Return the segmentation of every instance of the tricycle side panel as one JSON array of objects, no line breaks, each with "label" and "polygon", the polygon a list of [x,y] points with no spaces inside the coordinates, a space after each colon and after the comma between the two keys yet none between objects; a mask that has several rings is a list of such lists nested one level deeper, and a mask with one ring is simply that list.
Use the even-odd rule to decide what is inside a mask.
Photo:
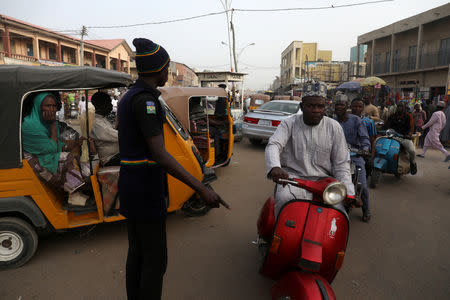
[{"label": "tricycle side panel", "polygon": [[29,165],[27,160],[23,160],[23,164],[22,168],[6,169],[0,170],[0,197],[28,196],[31,197],[52,226],[56,229],[67,228],[68,216],[67,212],[61,209],[62,200],[62,196],[51,189],[40,180]]},{"label": "tricycle side panel", "polygon": [[[192,150],[194,145],[191,139],[185,140],[174,130],[168,119],[164,126],[165,146],[169,153],[193,176],[201,182],[203,179],[203,175],[201,167],[196,158]],[[177,179],[170,175],[167,175],[169,195],[168,213],[180,209],[183,205],[190,197],[194,195],[195,191]]]}]

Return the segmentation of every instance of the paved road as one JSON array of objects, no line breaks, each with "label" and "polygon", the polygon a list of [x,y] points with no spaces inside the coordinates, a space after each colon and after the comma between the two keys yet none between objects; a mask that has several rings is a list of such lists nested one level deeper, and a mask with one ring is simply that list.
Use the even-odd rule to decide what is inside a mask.
[{"label": "paved road", "polygon": [[[391,176],[382,177],[381,184],[375,190],[371,190],[373,219],[369,225],[359,221],[360,212],[352,211],[349,243],[344,264],[333,285],[339,299],[448,299],[450,292],[450,200],[449,169],[441,162],[442,154],[430,151],[426,159],[418,160],[419,172],[415,177],[407,176],[398,180]],[[219,180],[212,185],[232,206],[232,211],[217,209],[200,218],[186,218],[181,212],[170,215],[167,223],[168,233],[169,263],[164,288],[164,299],[269,299],[272,282],[257,274],[258,265],[256,249],[251,243],[255,236],[256,220],[261,206],[273,189],[273,184],[265,179],[263,173],[264,147],[253,147],[246,140],[236,145],[235,154],[230,165],[217,171]],[[124,223],[115,223],[86,228],[42,238],[37,253],[27,265],[19,269],[0,272],[0,299],[69,299],[125,299],[124,265],[127,248],[126,227]]]}]

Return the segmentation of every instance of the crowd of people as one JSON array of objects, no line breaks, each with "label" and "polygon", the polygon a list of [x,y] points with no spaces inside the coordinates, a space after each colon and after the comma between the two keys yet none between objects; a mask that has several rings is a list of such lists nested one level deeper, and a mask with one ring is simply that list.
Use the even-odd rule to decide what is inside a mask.
[{"label": "crowd of people", "polygon": [[[163,279],[167,262],[167,248],[165,223],[167,211],[166,202],[167,190],[166,173],[170,174],[195,190],[204,201],[214,207],[218,207],[221,200],[219,196],[187,172],[165,149],[163,125],[165,114],[158,99],[160,93],[157,87],[163,86],[167,80],[169,56],[163,47],[145,39],[136,39],[132,42],[136,47],[136,62],[139,78],[119,102],[117,129],[107,118],[114,109],[113,99],[117,102],[116,97],[100,91],[94,94],[90,100],[95,108],[95,118],[89,143],[93,153],[97,152],[102,166],[120,166],[119,191],[121,199],[120,213],[127,217],[129,245],[126,273],[127,299],[143,299],[151,294],[151,299],[160,299]],[[350,161],[362,170],[360,176],[362,188],[360,200],[357,196],[353,206],[362,208],[362,222],[370,222],[371,216],[367,179],[370,175],[378,130],[390,128],[402,135],[397,139],[409,155],[411,175],[417,173],[415,146],[411,139],[415,132],[421,135],[422,152],[416,156],[424,158],[428,149],[433,148],[444,152],[446,162],[450,160],[450,155],[441,142],[448,143],[450,139],[450,105],[440,101],[435,104],[429,101],[414,105],[412,111],[404,101],[395,105],[375,107],[366,95],[350,99],[344,94],[337,94],[333,101],[327,101],[326,87],[324,83],[311,81],[304,85],[301,107],[303,114],[297,114],[282,121],[268,143],[265,152],[266,175],[276,183],[275,194],[275,214],[293,197],[300,199],[312,199],[312,194],[305,190],[280,184],[278,180],[292,177],[309,178],[334,177],[346,186],[348,195],[356,195],[350,169]],[[23,120],[22,133],[24,155],[40,178],[71,195],[79,194],[88,179],[83,173],[77,157],[72,151],[85,139],[81,138],[74,143],[68,144],[61,141],[61,126],[55,114],[61,107],[61,102],[54,93],[41,92],[34,95]],[[360,150],[367,155],[350,157],[349,148]],[[338,203],[335,208],[344,211],[343,203]],[[81,101],[80,110],[87,106]]]}]

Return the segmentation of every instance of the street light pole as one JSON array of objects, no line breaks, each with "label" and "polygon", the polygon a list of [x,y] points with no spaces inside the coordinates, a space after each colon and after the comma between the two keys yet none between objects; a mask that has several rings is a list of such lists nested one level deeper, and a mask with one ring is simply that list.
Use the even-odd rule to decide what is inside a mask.
[{"label": "street light pole", "polygon": [[[238,70],[238,65],[239,59],[244,50],[248,47],[251,46],[255,45],[255,43],[250,43],[242,48],[238,49],[239,51],[235,56],[235,67],[236,73]],[[227,46],[229,45],[221,40],[221,44]],[[234,48],[234,45],[233,46]]]}]

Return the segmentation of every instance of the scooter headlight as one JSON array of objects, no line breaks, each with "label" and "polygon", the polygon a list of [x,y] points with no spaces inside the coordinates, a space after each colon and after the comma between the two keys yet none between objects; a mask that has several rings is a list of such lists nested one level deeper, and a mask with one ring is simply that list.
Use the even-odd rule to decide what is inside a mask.
[{"label": "scooter headlight", "polygon": [[347,194],[347,190],[344,184],[340,182],[331,182],[325,189],[323,193],[323,199],[325,203],[331,205],[335,205],[341,202],[346,198]]}]

